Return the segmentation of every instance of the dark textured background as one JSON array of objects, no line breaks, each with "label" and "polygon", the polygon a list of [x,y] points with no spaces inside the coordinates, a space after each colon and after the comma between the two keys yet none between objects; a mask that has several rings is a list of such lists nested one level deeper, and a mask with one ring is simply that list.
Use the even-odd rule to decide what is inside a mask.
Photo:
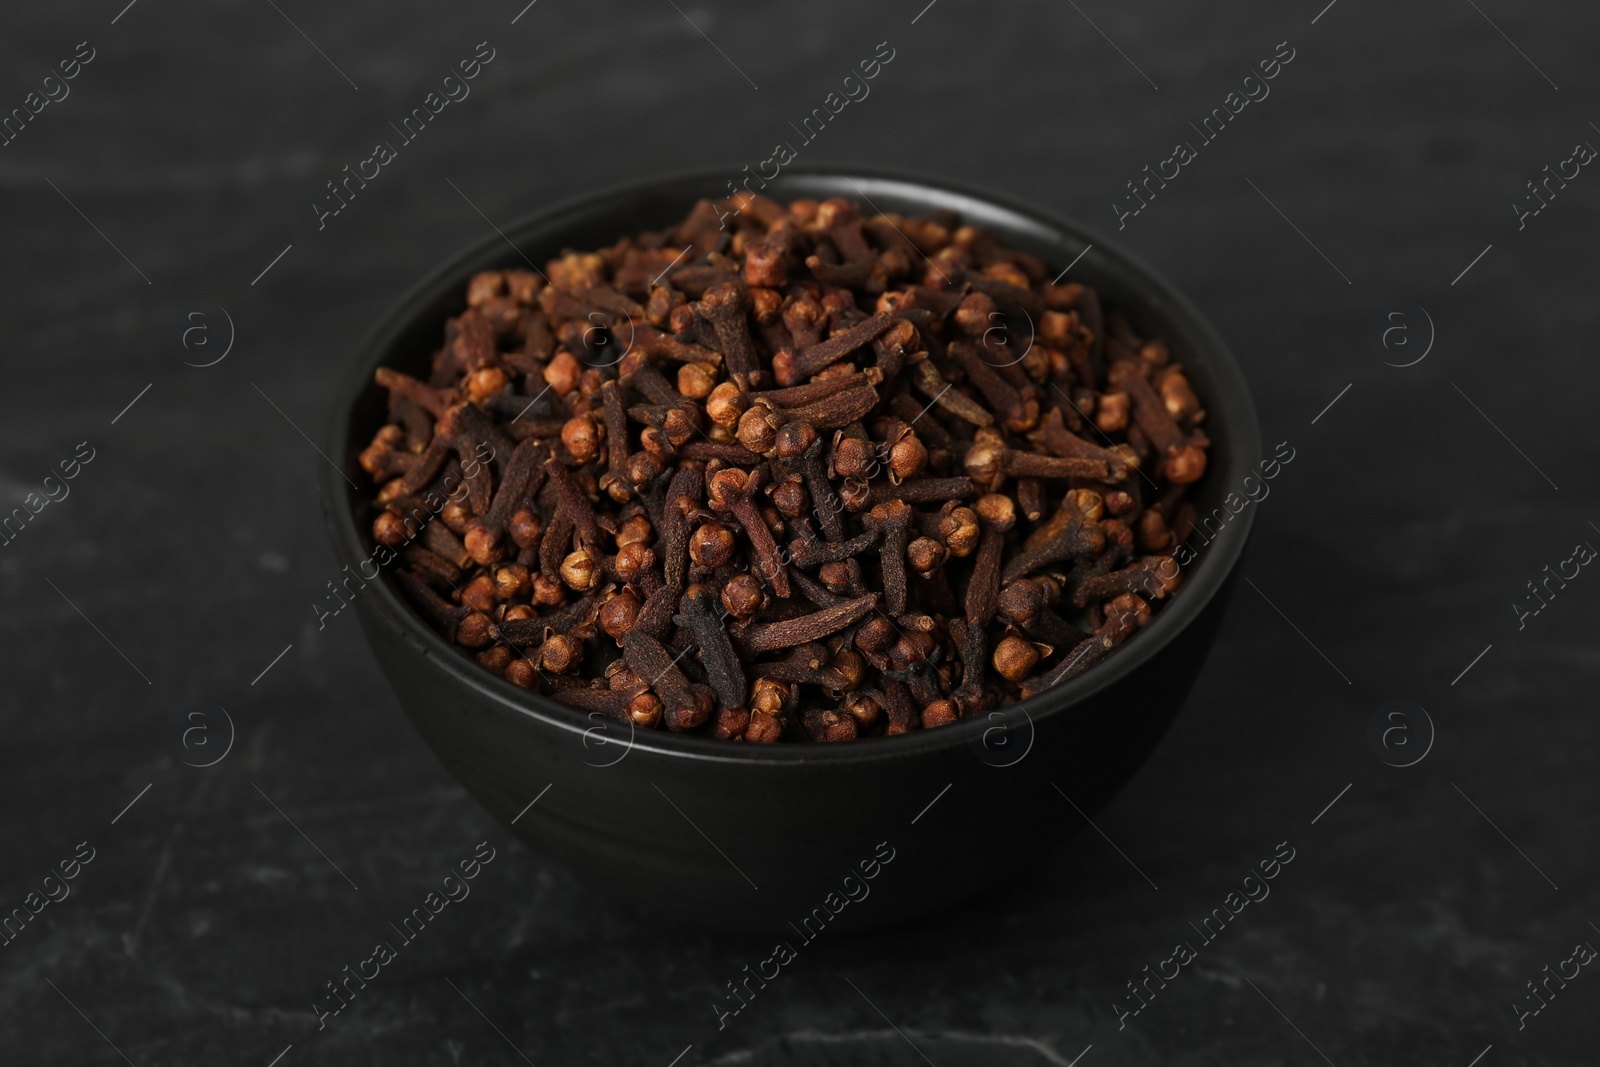
[{"label": "dark textured background", "polygon": [[[1592,1064],[1600,980],[1585,973],[1519,1033],[1510,1005],[1528,980],[1598,934],[1593,612],[1600,581],[1585,573],[1519,633],[1510,605],[1539,572],[1599,535],[1593,457],[1596,177],[1585,172],[1520,233],[1509,203],[1595,129],[1592,5],[1438,0],[1322,3],[1013,3],[925,2],[683,7],[757,90],[671,4],[540,1],[513,26],[521,0],[442,5],[230,0],[209,5],[101,2],[7,7],[0,19],[0,107],[10,109],[84,38],[99,55],[0,157],[6,386],[0,390],[0,491],[9,510],[84,439],[96,458],[0,555],[0,904],[9,910],[84,839],[98,856],[0,957],[0,1062],[172,1064],[306,1064],[639,1064],[700,1063],[1069,1064],[1207,1064],[1444,1064]],[[489,231],[481,212],[498,222],[599,185],[723,159],[755,163],[884,39],[897,57],[801,158],[905,167],[997,188],[1112,232],[1112,199],[1286,38],[1297,58],[1118,238],[1184,288],[1234,346],[1255,391],[1265,437],[1298,450],[1261,509],[1243,586],[1188,707],[1146,769],[1096,822],[1154,884],[1068,811],[1025,812],[1045,847],[1070,838],[1043,875],[931,923],[875,935],[823,938],[721,1034],[709,1004],[767,940],[687,931],[621,911],[492,825],[416,741],[348,616],[317,632],[311,606],[333,574],[313,485],[328,387],[374,316],[440,258]],[[320,1034],[309,999],[486,838],[500,850],[473,889]],[[495,62],[320,234],[309,203],[483,39]],[[1298,857],[1201,957],[1120,1033],[1111,1002],[1284,839]],[[1438,729],[1428,758],[1405,770],[1381,764],[1365,738],[1371,712],[1392,698],[1421,703]],[[1418,366],[1385,367],[1366,330],[1398,300],[1426,307],[1438,342]],[[209,771],[182,765],[172,722],[220,704],[238,728],[232,753]],[[189,311],[206,313],[214,346],[198,354],[179,345]],[[226,338],[220,307],[238,328],[231,356],[203,370]]]}]

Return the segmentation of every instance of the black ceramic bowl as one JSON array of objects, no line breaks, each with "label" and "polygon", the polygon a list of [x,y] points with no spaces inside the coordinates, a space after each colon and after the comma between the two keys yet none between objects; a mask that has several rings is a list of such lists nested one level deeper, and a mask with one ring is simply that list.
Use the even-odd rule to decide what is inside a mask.
[{"label": "black ceramic bowl", "polygon": [[[834,744],[743,745],[608,724],[499,680],[430,630],[388,578],[373,582],[353,601],[371,647],[413,724],[444,765],[489,812],[536,850],[558,857],[611,896],[693,922],[769,933],[795,946],[821,928],[858,929],[924,916],[1015,879],[1079,829],[1137,769],[1177,713],[1212,642],[1254,513],[1249,508],[1187,566],[1184,587],[1130,643],[1084,675],[1001,713],[911,735]],[[1254,409],[1242,374],[1214,329],[1170,284],[1101,237],[1025,206],[951,185],[869,171],[790,168],[764,191],[778,199],[846,197],[883,211],[917,215],[948,208],[1057,270],[1098,288],[1146,336],[1166,337],[1209,413],[1210,468],[1194,499],[1205,515],[1252,473],[1261,453]],[[733,168],[677,176],[586,195],[534,214],[456,255],[397,303],[365,340],[337,394],[327,450],[359,484],[366,484],[355,459],[384,417],[384,398],[373,382],[374,367],[425,368],[448,317],[463,310],[465,282],[474,271],[523,266],[519,250],[538,263],[566,248],[589,249],[681,219],[698,198],[724,195]],[[354,566],[371,555],[369,497],[323,466],[320,490],[338,562]]]}]

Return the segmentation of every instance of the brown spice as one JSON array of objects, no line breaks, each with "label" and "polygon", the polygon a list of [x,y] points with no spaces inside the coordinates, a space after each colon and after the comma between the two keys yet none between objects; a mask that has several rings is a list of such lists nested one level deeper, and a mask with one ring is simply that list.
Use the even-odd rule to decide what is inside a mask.
[{"label": "brown spice", "polygon": [[[358,458],[377,488],[372,537],[403,561],[398,580],[422,616],[489,670],[514,684],[646,729],[694,730],[731,743],[847,740],[944,726],[1075,677],[1136,635],[1182,582],[1173,556],[1195,526],[1190,488],[1206,469],[1205,407],[1173,353],[1079,283],[1049,284],[1046,265],[956,221],[875,216],[842,199],[784,205],[745,195],[736,203],[704,203],[675,231],[628,238],[599,253],[572,252],[534,271],[483,272],[468,281],[465,312],[450,321],[429,375],[379,369],[390,416]],[[1020,355],[1004,338],[1024,314],[1038,324],[1037,343]],[[717,223],[735,205],[731,235]]]}]

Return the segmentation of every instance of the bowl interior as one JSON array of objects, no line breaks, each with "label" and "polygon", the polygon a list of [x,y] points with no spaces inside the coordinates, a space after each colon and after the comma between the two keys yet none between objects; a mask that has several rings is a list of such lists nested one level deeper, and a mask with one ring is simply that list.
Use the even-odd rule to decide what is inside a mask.
[{"label": "bowl interior", "polygon": [[[1255,412],[1243,375],[1219,336],[1174,286],[1097,234],[997,196],[931,180],[861,169],[807,170],[795,167],[757,191],[777,199],[845,197],[874,211],[910,215],[949,209],[1008,245],[1039,257],[1049,269],[1098,289],[1104,304],[1121,309],[1142,337],[1164,337],[1208,412],[1209,469],[1191,496],[1201,516],[1210,515],[1253,474],[1262,455]],[[349,376],[334,395],[328,451],[362,482],[356,457],[386,416],[385,395],[372,381],[379,365],[423,373],[441,341],[445,320],[465,308],[464,285],[474,271],[538,265],[564,250],[609,246],[623,235],[676,224],[700,198],[727,196],[727,184],[739,171],[731,166],[610,189],[568,201],[501,228],[442,265],[396,304],[362,343]],[[1194,619],[1218,591],[1241,553],[1255,512],[1247,506],[1184,569],[1185,585],[1128,644],[1083,675],[1020,704],[1034,720],[1066,709],[1134,671]],[[740,745],[652,730],[638,736],[634,746],[709,760],[800,762],[883,759],[916,750],[969,745],[987,726],[982,718],[895,738],[867,738],[843,745]],[[586,725],[583,715],[491,675],[432,631],[387,578],[371,584],[371,608],[407,633],[408,641],[471,686],[561,729],[582,733]],[[325,513],[341,563],[354,563],[370,556],[371,494],[356,491],[325,465],[318,465]]]}]

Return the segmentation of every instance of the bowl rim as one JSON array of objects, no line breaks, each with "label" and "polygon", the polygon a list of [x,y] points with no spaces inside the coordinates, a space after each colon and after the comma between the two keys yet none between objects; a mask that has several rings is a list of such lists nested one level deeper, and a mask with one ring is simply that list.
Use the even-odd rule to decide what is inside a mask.
[{"label": "bowl rim", "polygon": [[[848,743],[747,745],[662,730],[633,731],[625,743],[608,737],[620,724],[593,725],[576,709],[492,675],[445,640],[402,599],[391,577],[379,574],[355,600],[359,613],[414,639],[406,644],[465,686],[502,707],[588,743],[592,733],[608,734],[600,744],[624,745],[664,757],[733,764],[798,765],[874,762],[984,743],[998,713],[1011,725],[1019,713],[1033,726],[1044,718],[1067,713],[1144,667],[1200,615],[1223,588],[1242,555],[1257,509],[1248,507],[1226,527],[1235,532],[1184,569],[1184,587],[1127,646],[1077,677],[1035,696],[946,726],[893,737],[862,738]],[[1206,428],[1230,441],[1229,466],[1207,471],[1233,487],[1254,470],[1262,439],[1248,382],[1227,344],[1193,303],[1170,281],[1106,236],[1023,200],[960,181],[869,165],[820,162],[787,166],[773,184],[789,176],[860,181],[893,192],[896,186],[913,196],[959,197],[1041,229],[1050,244],[1079,249],[1083,260],[1091,248],[1146,286],[1169,319],[1184,321],[1183,343],[1211,381],[1208,405],[1219,417]],[[446,258],[390,305],[366,331],[347,370],[336,377],[323,439],[330,455],[348,459],[352,415],[361,392],[372,387],[372,376],[422,308],[464,281],[505,243],[520,251],[511,238],[640,192],[685,187],[685,212],[701,196],[715,196],[718,180],[740,173],[740,165],[721,164],[685,169],[576,194],[521,216]],[[321,507],[338,564],[354,565],[370,557],[349,502],[345,467],[317,463]]]}]

